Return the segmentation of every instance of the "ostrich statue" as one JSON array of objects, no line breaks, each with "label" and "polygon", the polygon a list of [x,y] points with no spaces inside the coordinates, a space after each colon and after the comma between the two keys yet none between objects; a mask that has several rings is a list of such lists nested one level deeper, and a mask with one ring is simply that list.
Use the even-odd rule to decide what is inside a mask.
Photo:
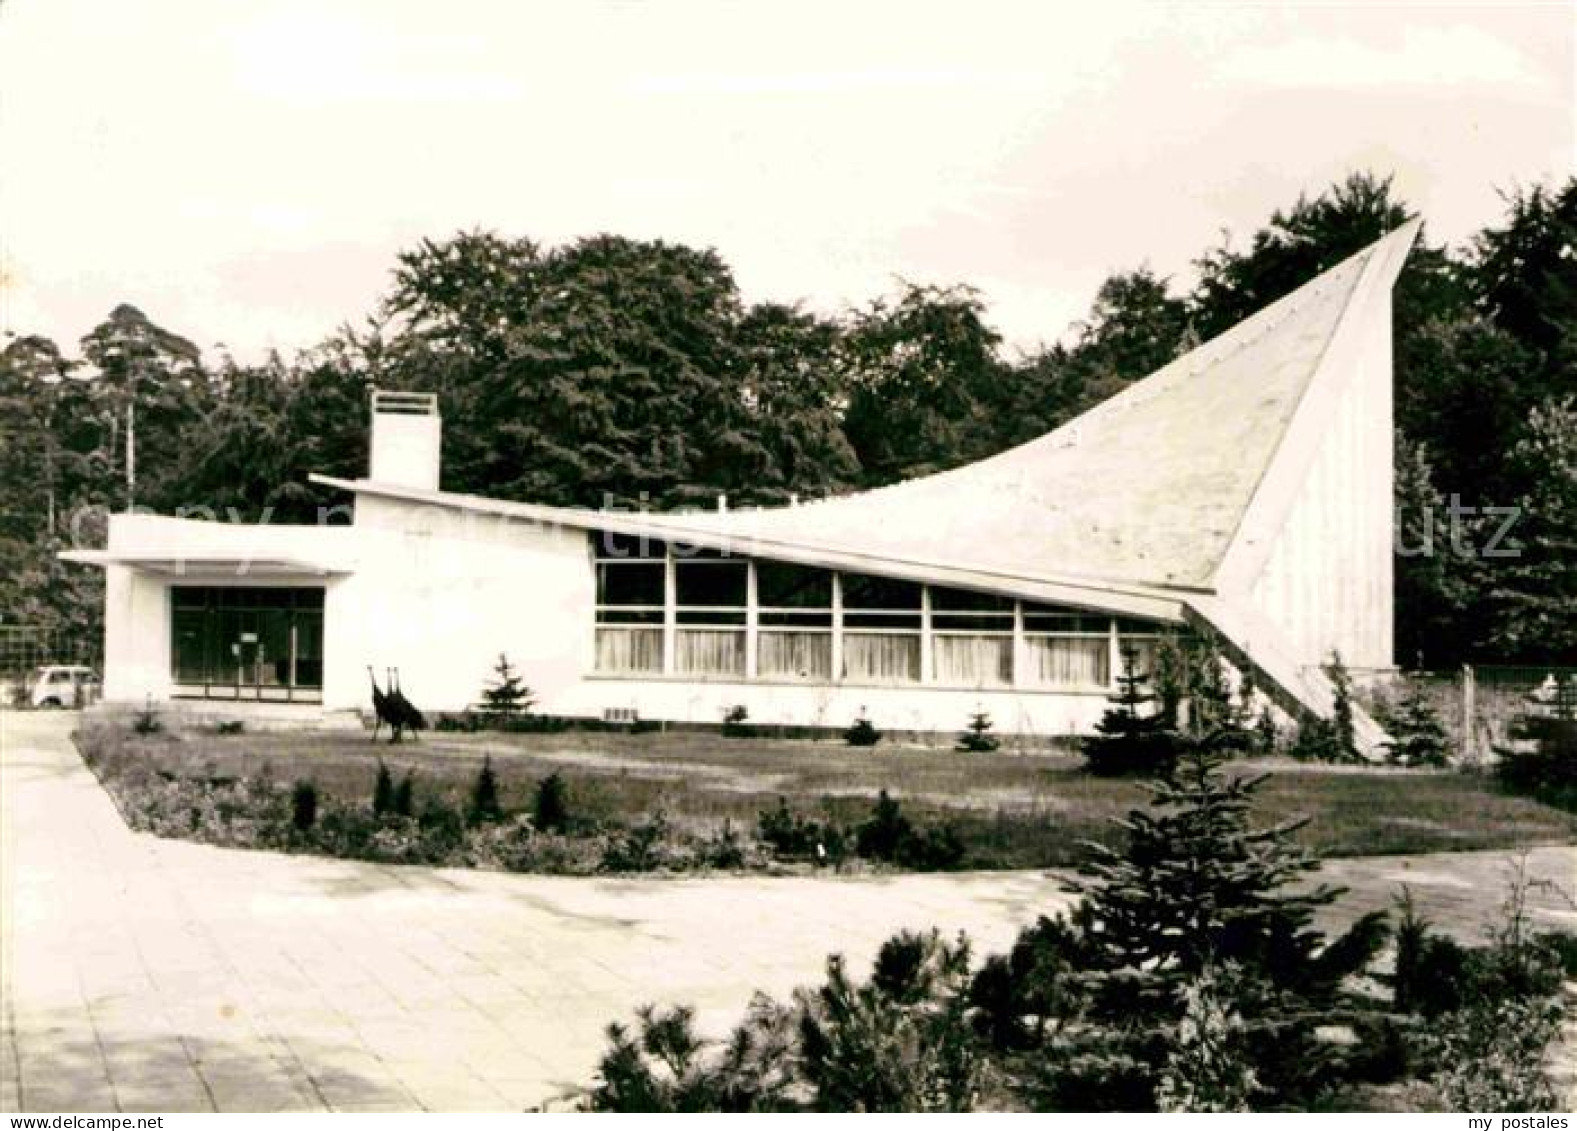
[{"label": "ostrich statue", "polygon": [[399,675],[397,667],[389,670],[388,679],[389,692],[388,696],[391,715],[391,724],[394,728],[393,742],[398,742],[404,731],[410,731],[413,737],[427,726],[426,717],[404,695],[399,685]]},{"label": "ostrich statue", "polygon": [[367,667],[370,683],[375,722],[372,738],[376,742],[379,730],[386,722],[394,732],[397,725],[390,698],[378,685],[370,663]]}]

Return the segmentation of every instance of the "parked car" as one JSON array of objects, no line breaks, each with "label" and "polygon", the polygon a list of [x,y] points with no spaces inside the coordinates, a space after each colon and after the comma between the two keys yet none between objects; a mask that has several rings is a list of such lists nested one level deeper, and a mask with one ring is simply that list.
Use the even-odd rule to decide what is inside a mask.
[{"label": "parked car", "polygon": [[32,706],[42,708],[82,707],[96,701],[101,691],[99,678],[92,668],[80,665],[45,665],[36,670],[29,698]]}]

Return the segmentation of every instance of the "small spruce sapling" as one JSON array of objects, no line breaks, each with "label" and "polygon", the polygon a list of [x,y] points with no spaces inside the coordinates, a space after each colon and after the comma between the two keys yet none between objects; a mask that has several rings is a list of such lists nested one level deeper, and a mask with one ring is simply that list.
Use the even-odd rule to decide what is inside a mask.
[{"label": "small spruce sapling", "polygon": [[478,774],[473,786],[468,816],[472,825],[500,821],[503,817],[499,793],[499,784],[489,756],[484,759],[484,763]]},{"label": "small spruce sapling", "polygon": [[518,716],[526,714],[535,702],[531,689],[526,686],[506,654],[501,653],[493,667],[494,681],[482,691],[482,713],[495,724],[507,724]]},{"label": "small spruce sapling", "polygon": [[740,738],[748,738],[755,737],[756,731],[755,727],[748,722],[748,708],[742,704],[736,704],[724,710],[722,725],[722,733],[725,737]]},{"label": "small spruce sapling", "polygon": [[1138,669],[1138,655],[1131,647],[1122,649],[1123,672],[1118,678],[1118,688],[1109,699],[1110,704],[1096,728],[1097,733],[1083,740],[1082,748],[1090,772],[1105,776],[1161,772],[1169,767],[1174,756],[1174,737],[1167,728],[1165,714],[1151,709],[1157,698],[1144,687],[1150,676]]},{"label": "small spruce sapling", "polygon": [[561,774],[556,771],[538,781],[533,808],[533,823],[536,829],[543,832],[565,832],[570,824],[568,790]]},{"label": "small spruce sapling", "polygon": [[1000,746],[1000,740],[991,732],[994,725],[988,713],[981,711],[971,712],[970,721],[965,731],[960,735],[956,750],[968,752],[990,752],[998,750]]},{"label": "small spruce sapling", "polygon": [[414,781],[412,772],[408,770],[402,777],[392,794],[391,803],[391,814],[402,817],[409,818],[414,817]]},{"label": "small spruce sapling", "polygon": [[373,793],[372,808],[374,815],[381,817],[392,813],[394,806],[394,798],[395,788],[392,776],[386,764],[380,759]]},{"label": "small spruce sapling", "polygon": [[859,747],[873,747],[879,743],[882,737],[882,732],[878,730],[862,710],[860,716],[844,731],[844,737],[847,745]]},{"label": "small spruce sapling", "polygon": [[316,823],[318,811],[318,796],[316,787],[312,782],[303,780],[295,783],[292,793],[292,824],[297,831],[306,832],[312,829]]},{"label": "small spruce sapling", "polygon": [[1392,739],[1386,746],[1388,759],[1397,765],[1443,767],[1449,761],[1449,743],[1443,723],[1418,685],[1412,683],[1388,721]]},{"label": "small spruce sapling", "polygon": [[1331,720],[1336,761],[1356,762],[1361,760],[1357,747],[1354,723],[1352,681],[1338,651],[1333,650],[1330,662],[1323,667],[1334,689],[1334,697]]},{"label": "small spruce sapling", "polygon": [[135,714],[133,720],[133,731],[140,736],[149,736],[159,733],[164,729],[150,695],[145,702],[144,707]]}]

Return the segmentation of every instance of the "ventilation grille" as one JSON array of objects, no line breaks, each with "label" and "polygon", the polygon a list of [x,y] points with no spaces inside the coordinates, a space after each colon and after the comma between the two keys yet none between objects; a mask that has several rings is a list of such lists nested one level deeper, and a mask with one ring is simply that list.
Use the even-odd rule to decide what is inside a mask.
[{"label": "ventilation grille", "polygon": [[438,415],[437,394],[427,393],[380,390],[374,390],[372,394],[372,412],[376,413],[407,415]]}]

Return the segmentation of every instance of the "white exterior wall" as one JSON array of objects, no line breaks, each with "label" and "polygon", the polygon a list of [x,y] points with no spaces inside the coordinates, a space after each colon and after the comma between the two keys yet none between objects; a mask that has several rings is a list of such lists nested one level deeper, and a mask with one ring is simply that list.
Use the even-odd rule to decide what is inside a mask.
[{"label": "white exterior wall", "polygon": [[547,710],[549,702],[592,666],[594,579],[587,540],[582,531],[537,526],[490,515],[361,495],[356,505],[357,570],[343,582],[325,626],[332,671],[325,674],[325,706],[367,708],[370,697],[366,667],[372,664],[381,684],[385,668],[399,668],[402,691],[423,710],[458,710],[475,704],[499,653],[506,653]]},{"label": "white exterior wall", "polygon": [[436,489],[439,484],[441,461],[441,418],[436,414],[415,414],[376,412],[370,442],[370,477],[376,481],[426,489]]},{"label": "white exterior wall", "polygon": [[354,527],[259,527],[121,515],[112,520],[112,551],[180,556],[181,551],[288,557],[333,564],[342,572],[278,575],[195,569],[179,577],[116,565],[107,568],[106,699],[124,702],[167,699],[171,695],[169,587],[176,584],[318,586],[325,588],[323,710],[370,710],[367,666],[383,684],[386,668],[398,668],[402,689],[424,711],[458,711],[475,705],[500,651],[507,654],[538,699],[535,711],[570,717],[601,718],[608,709],[633,709],[641,719],[716,724],[728,707],[743,704],[754,722],[792,726],[845,727],[863,710],[881,730],[960,732],[974,710],[990,712],[999,733],[1059,736],[1089,732],[1107,706],[1105,692],[812,684],[677,677],[610,677],[595,674],[595,574],[586,531],[364,494],[357,499]]},{"label": "white exterior wall", "polygon": [[[116,703],[140,703],[150,697],[162,701],[172,695],[170,588],[179,585],[324,587],[325,591],[325,671],[337,647],[328,625],[333,620],[340,574],[311,572],[286,576],[243,568],[206,566],[193,561],[174,573],[120,565],[106,566],[104,699]],[[158,556],[180,564],[182,555],[225,554],[244,562],[284,557],[324,561],[349,569],[353,531],[348,527],[261,525],[198,521],[146,514],[111,515],[107,550],[116,554]]]},{"label": "white exterior wall", "polygon": [[169,584],[165,579],[118,565],[106,569],[104,632],[104,700],[112,702],[141,702],[150,697],[156,700],[167,699],[171,692]]},{"label": "white exterior wall", "polygon": [[458,710],[476,703],[498,653],[506,652],[538,699],[538,713],[599,719],[608,709],[633,709],[642,719],[718,724],[726,708],[743,703],[754,722],[795,726],[847,726],[863,709],[881,729],[961,731],[971,710],[988,710],[1002,733],[1061,735],[1089,731],[1107,706],[1103,692],[1052,693],[912,687],[876,687],[662,677],[634,678],[595,675],[595,575],[586,532],[362,494],[356,506],[361,564],[334,605],[333,622],[326,627],[336,671],[325,678],[327,706],[365,707],[369,698],[364,664],[399,667],[405,693],[424,710]]},{"label": "white exterior wall", "polygon": [[844,685],[809,685],[747,681],[700,681],[676,677],[644,679],[592,677],[579,682],[543,708],[547,713],[598,718],[608,708],[633,708],[641,719],[718,724],[729,707],[745,705],[751,722],[772,725],[846,728],[863,711],[880,730],[961,732],[973,711],[987,711],[1000,734],[1063,736],[1090,732],[1108,705],[1103,692],[1025,692],[999,689],[977,690],[930,687],[887,687]]},{"label": "white exterior wall", "polygon": [[1393,666],[1393,606],[1392,505],[1393,492],[1390,304],[1388,295],[1377,301],[1362,334],[1326,363],[1346,377],[1285,521],[1250,592],[1251,603],[1280,628],[1302,664],[1321,664],[1335,648],[1350,668],[1383,669]]}]

